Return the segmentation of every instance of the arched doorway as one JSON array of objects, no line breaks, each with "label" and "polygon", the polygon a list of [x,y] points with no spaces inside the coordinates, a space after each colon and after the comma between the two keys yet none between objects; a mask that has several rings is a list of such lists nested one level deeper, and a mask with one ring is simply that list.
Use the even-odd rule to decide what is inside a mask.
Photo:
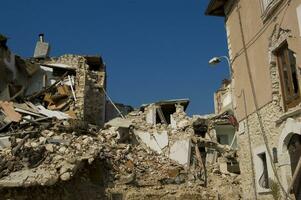
[{"label": "arched doorway", "polygon": [[[281,181],[283,186],[286,191],[291,184],[293,174],[295,171],[298,162],[301,155],[301,122],[291,118],[288,118],[285,122],[281,133],[279,139],[278,148],[279,168],[281,172]],[[294,194],[297,195],[296,198],[297,200],[301,200],[301,193],[300,195],[301,190],[300,185],[301,187],[300,180],[301,178],[299,174],[296,185],[294,185]]]},{"label": "arched doorway", "polygon": [[[291,173],[294,174],[300,158],[301,154],[301,135],[295,134],[293,134],[289,142],[287,147],[290,159],[291,169]],[[301,173],[299,172],[297,176],[296,180],[293,186],[293,192],[295,196],[296,200],[301,200]]]}]

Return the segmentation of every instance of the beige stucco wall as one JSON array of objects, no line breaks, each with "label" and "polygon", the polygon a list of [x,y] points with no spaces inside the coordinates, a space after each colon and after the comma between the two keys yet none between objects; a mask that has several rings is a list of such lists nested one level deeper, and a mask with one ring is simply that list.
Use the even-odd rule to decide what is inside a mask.
[{"label": "beige stucco wall", "polygon": [[[292,37],[288,39],[289,48],[296,52],[296,53],[301,52],[301,43],[297,18],[296,7],[301,4],[301,0],[293,0],[289,6],[286,5],[285,0],[279,7],[272,16],[274,16],[265,22],[263,22],[262,15],[262,10],[260,0],[254,0],[251,4],[249,0],[240,0],[238,4],[240,13],[241,13],[242,25],[246,43],[248,56],[256,94],[259,107],[262,107],[272,101],[272,85],[270,77],[269,62],[269,40],[276,24],[280,24],[281,28],[291,30]],[[230,57],[232,58],[233,76],[235,82],[234,95],[236,99],[236,114],[239,121],[243,119],[245,115],[241,93],[243,89],[246,95],[247,103],[247,113],[250,114],[255,111],[250,82],[248,75],[245,54],[243,50],[242,39],[237,8],[235,4],[234,7],[227,17],[226,20],[226,25],[228,32],[228,41],[231,47]],[[297,55],[297,65],[300,65],[300,59]]]},{"label": "beige stucco wall", "polygon": [[[283,138],[289,139],[289,132],[285,133],[288,128],[284,125],[290,126],[293,129],[289,121],[295,119],[297,126],[301,126],[301,107],[299,105],[286,112],[283,110],[283,101],[278,69],[273,51],[285,40],[287,41],[291,50],[295,52],[299,78],[299,86],[301,82],[300,76],[301,66],[301,41],[296,8],[301,5],[301,0],[291,0],[289,5],[287,0],[283,0],[281,4],[270,17],[264,22],[262,15],[261,0],[239,0],[238,2],[228,14],[225,21],[226,25],[229,48],[229,55],[233,63],[233,68],[235,108],[235,114],[240,124],[244,124],[244,130],[237,132],[238,138],[238,150],[241,172],[241,181],[244,199],[255,199],[254,194],[254,189],[257,190],[257,195],[258,199],[273,199],[270,192],[261,193],[253,181],[257,184],[258,172],[258,157],[256,161],[256,151],[261,148],[267,148],[271,153],[273,148],[277,148],[279,162],[273,163],[282,185],[286,190],[291,178],[290,162],[285,156],[282,148],[284,145]],[[248,73],[245,54],[243,50],[242,37],[238,14],[238,7],[241,14],[241,21],[245,38],[251,73],[253,79],[258,106],[259,119],[255,110],[255,106]],[[271,168],[269,174],[272,179],[277,180]],[[296,129],[295,133],[301,135],[301,130]],[[263,133],[267,138],[267,143],[264,142]],[[260,118],[263,125],[262,130],[259,121]],[[244,90],[246,99],[242,94]],[[296,113],[290,115],[288,113]]]}]

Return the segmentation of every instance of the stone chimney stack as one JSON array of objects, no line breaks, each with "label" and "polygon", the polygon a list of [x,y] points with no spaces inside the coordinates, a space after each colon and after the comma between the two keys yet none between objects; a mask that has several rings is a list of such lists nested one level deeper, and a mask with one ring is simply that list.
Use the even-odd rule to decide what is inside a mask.
[{"label": "stone chimney stack", "polygon": [[34,53],[34,58],[44,58],[49,57],[50,47],[49,43],[45,42],[44,37],[44,33],[40,33],[39,36],[39,41],[37,41]]}]

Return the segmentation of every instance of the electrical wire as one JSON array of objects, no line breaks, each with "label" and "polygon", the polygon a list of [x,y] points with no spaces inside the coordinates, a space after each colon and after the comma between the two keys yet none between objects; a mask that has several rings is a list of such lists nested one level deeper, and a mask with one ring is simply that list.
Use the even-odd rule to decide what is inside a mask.
[{"label": "electrical wire", "polygon": [[107,97],[109,101],[110,101],[113,106],[117,111],[122,118],[125,119],[124,115],[123,115],[116,105],[114,103],[104,88],[102,86],[102,89]]}]

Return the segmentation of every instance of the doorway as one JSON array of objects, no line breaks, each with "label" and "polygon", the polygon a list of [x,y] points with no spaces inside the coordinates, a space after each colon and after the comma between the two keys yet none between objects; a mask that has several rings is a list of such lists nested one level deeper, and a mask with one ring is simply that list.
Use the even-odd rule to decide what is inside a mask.
[{"label": "doorway", "polygon": [[[292,175],[293,175],[295,171],[301,155],[301,135],[294,134],[291,138],[288,144],[288,150],[290,158],[291,164],[291,169]],[[299,175],[298,173],[296,181],[294,184],[293,187],[293,193],[295,196],[296,200],[301,200],[301,174],[299,171]]]}]

